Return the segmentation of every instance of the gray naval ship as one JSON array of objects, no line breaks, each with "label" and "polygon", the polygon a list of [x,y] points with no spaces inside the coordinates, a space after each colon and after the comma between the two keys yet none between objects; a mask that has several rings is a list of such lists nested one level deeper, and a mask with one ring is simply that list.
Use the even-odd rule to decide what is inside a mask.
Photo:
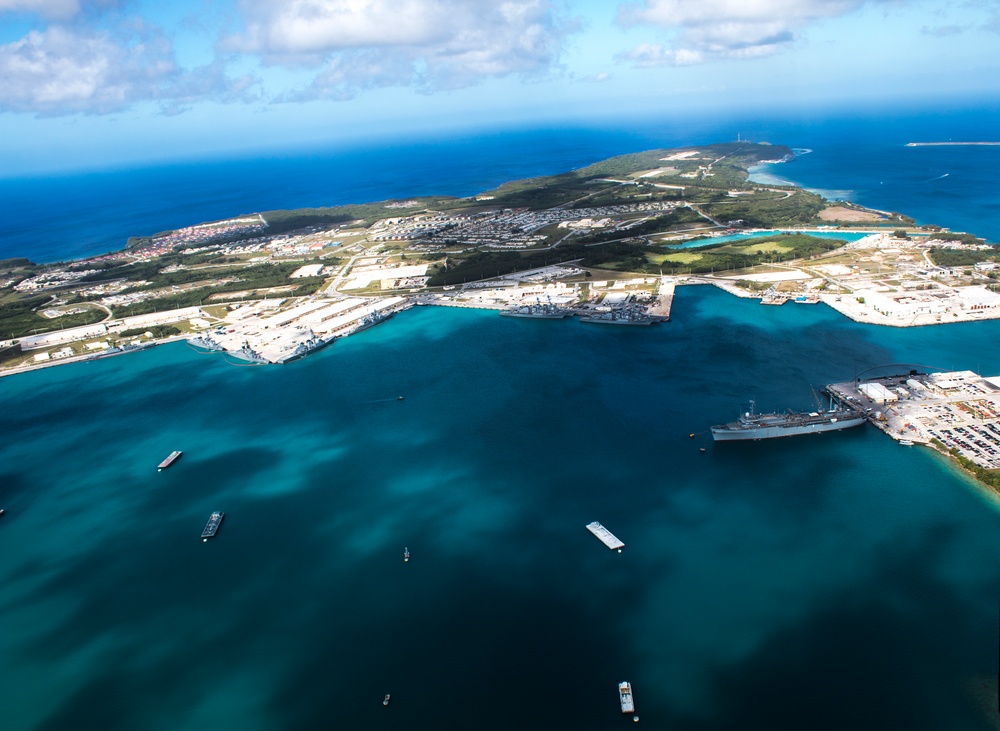
[{"label": "gray naval ship", "polygon": [[761,414],[755,413],[755,402],[750,401],[751,410],[742,414],[737,421],[710,427],[714,441],[759,440],[806,434],[836,431],[862,425],[868,418],[862,411],[838,407],[826,411],[771,413]]}]

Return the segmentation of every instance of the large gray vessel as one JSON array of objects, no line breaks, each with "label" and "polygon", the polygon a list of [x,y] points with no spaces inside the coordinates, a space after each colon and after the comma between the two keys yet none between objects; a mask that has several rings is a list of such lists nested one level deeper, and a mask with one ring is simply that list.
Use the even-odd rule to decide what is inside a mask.
[{"label": "large gray vessel", "polygon": [[737,421],[710,427],[714,441],[758,440],[842,430],[863,424],[867,418],[864,413],[850,409],[836,408],[826,411],[773,413],[759,414],[754,411],[755,403],[751,401],[751,410],[741,415]]}]

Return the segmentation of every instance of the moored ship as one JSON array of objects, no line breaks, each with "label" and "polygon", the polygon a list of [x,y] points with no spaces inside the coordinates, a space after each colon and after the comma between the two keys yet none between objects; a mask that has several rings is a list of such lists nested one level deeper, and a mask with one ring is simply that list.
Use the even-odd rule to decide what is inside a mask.
[{"label": "moored ship", "polygon": [[751,400],[751,410],[741,415],[737,421],[710,427],[714,441],[733,441],[770,439],[805,434],[837,431],[861,425],[868,419],[864,413],[849,409],[839,408],[818,412],[794,412],[757,414],[754,410],[755,403]]},{"label": "moored ship", "polygon": [[551,303],[545,304],[538,303],[534,304],[522,305],[500,311],[500,316],[540,319],[562,319],[572,315],[572,312],[562,309]]},{"label": "moored ship", "polygon": [[306,340],[299,343],[294,349],[291,354],[280,361],[282,363],[292,362],[320,349],[333,342],[335,338],[331,337],[323,338],[310,332],[310,337]]}]

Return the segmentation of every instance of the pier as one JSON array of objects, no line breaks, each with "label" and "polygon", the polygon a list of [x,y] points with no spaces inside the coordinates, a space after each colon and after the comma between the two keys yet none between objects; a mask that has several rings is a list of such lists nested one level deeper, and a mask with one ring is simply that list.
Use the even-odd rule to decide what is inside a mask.
[{"label": "pier", "polygon": [[648,310],[649,315],[665,320],[669,320],[676,285],[676,281],[671,277],[660,276],[658,292],[653,304]]},{"label": "pier", "polygon": [[610,549],[619,551],[623,548],[625,544],[602,525],[598,522],[594,521],[585,527]]}]

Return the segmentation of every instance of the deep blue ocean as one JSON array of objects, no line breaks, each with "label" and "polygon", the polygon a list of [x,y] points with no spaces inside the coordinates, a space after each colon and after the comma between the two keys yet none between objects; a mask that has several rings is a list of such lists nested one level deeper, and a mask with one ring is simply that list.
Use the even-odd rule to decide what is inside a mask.
[{"label": "deep blue ocean", "polygon": [[41,262],[80,258],[123,248],[128,238],[258,211],[369,202],[391,198],[437,194],[469,196],[513,179],[564,172],[611,156],[653,148],[700,144],[742,138],[813,150],[789,165],[773,166],[768,173],[866,205],[908,213],[921,221],[967,231],[1000,243],[1000,204],[995,171],[1000,163],[1000,147],[906,148],[910,141],[989,140],[1000,139],[1000,110],[989,108],[959,112],[853,113],[849,116],[748,118],[724,117],[689,120],[638,120],[628,125],[501,130],[475,135],[418,139],[280,152],[37,177],[0,177],[0,258],[22,256]]},{"label": "deep blue ocean", "polygon": [[[634,725],[618,711],[617,682],[632,682],[641,728],[691,730],[857,729],[980,730],[995,729],[1000,568],[1000,501],[928,450],[900,447],[870,427],[802,439],[714,446],[707,431],[755,398],[761,410],[811,407],[811,388],[883,363],[906,362],[1000,374],[1000,321],[897,330],[853,323],[822,305],[767,307],[704,286],[679,288],[670,322],[653,328],[608,328],[571,321],[525,321],[481,311],[420,307],[286,367],[240,368],[177,343],[118,358],[67,365],[0,379],[0,649],[3,731],[133,731],[137,729],[611,729]],[[184,176],[152,170],[143,213],[119,202],[99,221],[82,213],[77,228],[101,241],[117,211],[131,234],[262,208],[435,192],[467,194],[524,174],[552,172],[622,151],[648,133],[622,133],[603,146],[596,131],[574,146],[568,132],[557,155],[550,131],[511,133],[539,157],[515,162],[484,140],[436,141],[388,152],[352,185],[333,171],[326,187],[287,172],[306,159],[261,161],[275,172],[267,183],[218,170],[213,189],[206,163],[196,164],[201,213],[186,217]],[[815,151],[777,170],[809,187],[849,190],[877,208],[897,207],[859,183],[876,178],[882,157],[860,157],[868,172],[847,180],[821,171],[832,133],[801,128],[790,144]],[[960,198],[944,225],[1000,235],[1000,220],[965,210]],[[133,197],[143,174],[121,171],[77,176],[80,182],[100,177]],[[622,555],[606,550],[583,526],[597,519],[627,543]],[[39,260],[87,254],[38,231]],[[198,536],[213,509],[227,513],[217,538],[203,544]],[[81,202],[98,198],[66,178],[52,183]],[[968,148],[946,148],[944,168],[974,159]],[[185,456],[161,474],[155,465],[175,448]],[[898,208],[923,220],[924,197]],[[409,161],[442,162],[416,172]],[[169,183],[177,198],[152,193]],[[1000,176],[996,165],[976,175]]]}]

